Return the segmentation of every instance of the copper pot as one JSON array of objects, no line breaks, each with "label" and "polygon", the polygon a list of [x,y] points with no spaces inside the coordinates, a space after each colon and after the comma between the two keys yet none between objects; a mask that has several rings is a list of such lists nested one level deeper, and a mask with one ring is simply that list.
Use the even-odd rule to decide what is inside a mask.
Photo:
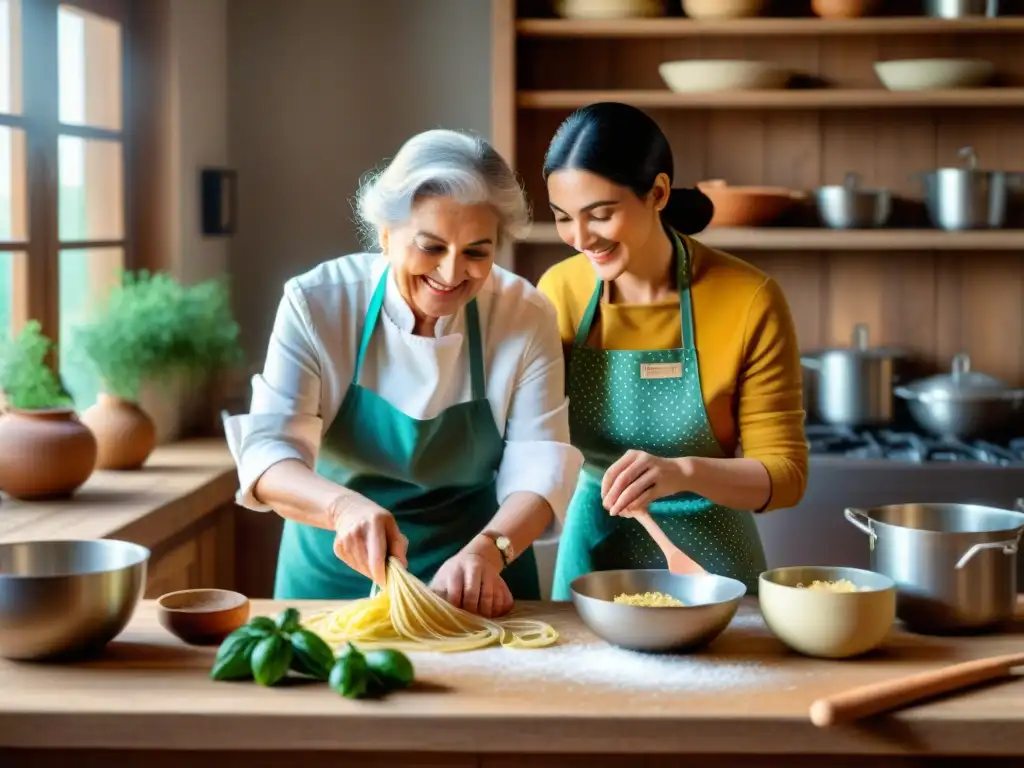
[{"label": "copper pot", "polygon": [[838,19],[846,19],[857,18],[871,15],[878,5],[877,0],[812,0],[811,4],[813,12],[821,18]]},{"label": "copper pot", "polygon": [[10,409],[0,415],[0,489],[15,499],[37,500],[69,497],[89,478],[95,468],[97,453],[97,441],[90,429],[80,421],[75,411],[69,408],[31,410]]},{"label": "copper pot", "polygon": [[710,180],[697,183],[697,188],[712,200],[715,208],[714,215],[709,226],[732,226],[737,227],[763,226],[772,223],[807,197],[805,193],[780,187],[740,186],[730,186],[723,180]]}]

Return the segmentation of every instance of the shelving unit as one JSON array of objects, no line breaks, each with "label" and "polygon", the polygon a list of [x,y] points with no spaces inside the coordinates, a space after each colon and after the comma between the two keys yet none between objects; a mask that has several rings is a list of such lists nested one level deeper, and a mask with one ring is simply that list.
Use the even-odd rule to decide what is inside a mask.
[{"label": "shelving unit", "polygon": [[[970,250],[1001,251],[1024,253],[1024,230],[982,230],[949,232],[933,229],[898,229],[892,228],[853,230],[840,230],[806,227],[721,227],[707,229],[697,237],[700,241],[712,247],[727,250],[758,251],[858,251],[862,250],[883,251],[966,251]],[[539,245],[561,245],[554,224],[535,224],[523,243]]]},{"label": "shelving unit", "polygon": [[660,39],[693,36],[787,36],[892,35],[979,34],[1024,33],[1024,17],[943,19],[917,16],[913,17],[893,17],[834,20],[815,18],[755,18],[717,21],[674,18],[607,20],[582,20],[531,18],[518,19],[515,24],[516,33],[523,38],[639,38]]},{"label": "shelving unit", "polygon": [[[678,0],[669,0],[673,18],[583,21],[552,18],[550,0],[493,0],[492,140],[523,178],[538,222],[529,236],[516,245],[513,269],[532,279],[572,251],[556,237],[540,172],[546,147],[560,122],[575,108],[599,100],[624,101],[649,111],[670,138],[676,159],[675,185],[688,186],[705,179],[725,179],[729,184],[782,186],[809,192],[822,185],[841,183],[847,171],[858,172],[866,186],[887,187],[900,199],[891,229],[844,231],[798,226],[706,230],[696,238],[753,263],[774,277],[785,290],[804,347],[847,343],[854,323],[866,321],[876,342],[901,346],[943,370],[957,351],[970,351],[975,368],[1024,385],[1024,260],[1012,257],[1024,254],[1024,204],[1011,206],[1005,230],[948,233],[925,228],[919,172],[959,164],[958,148],[973,145],[984,168],[1024,171],[1024,16],[947,20],[908,15],[847,20],[825,20],[806,16],[806,1],[772,0],[774,17],[701,22],[679,17]],[[776,61],[822,86],[771,91],[681,94],[669,91],[657,72],[660,62],[695,58],[738,58]],[[935,56],[978,57],[995,61],[1001,77],[997,88],[890,93],[880,85],[872,65],[879,60]],[[813,213],[796,223],[813,223]]]},{"label": "shelving unit", "polygon": [[879,89],[843,89],[822,88],[694,93],[677,93],[665,90],[542,90],[522,91],[517,94],[517,106],[522,109],[574,109],[593,102],[613,100],[628,103],[642,108],[683,109],[769,109],[784,110],[831,109],[970,108],[981,107],[1019,109],[1024,108],[1024,88],[988,88],[898,92]]}]

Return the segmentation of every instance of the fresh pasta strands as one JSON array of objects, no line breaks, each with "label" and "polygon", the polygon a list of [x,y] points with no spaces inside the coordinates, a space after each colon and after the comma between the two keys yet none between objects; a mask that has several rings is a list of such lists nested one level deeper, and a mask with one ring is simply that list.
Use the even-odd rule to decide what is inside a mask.
[{"label": "fresh pasta strands", "polygon": [[522,649],[547,647],[557,642],[559,635],[553,627],[538,620],[524,619],[490,620],[452,606],[404,568],[398,560],[388,558],[386,585],[382,590],[375,584],[370,596],[339,608],[311,615],[302,623],[336,650],[350,642],[364,649],[389,648],[412,651],[459,652],[478,649],[497,644],[507,648]]}]

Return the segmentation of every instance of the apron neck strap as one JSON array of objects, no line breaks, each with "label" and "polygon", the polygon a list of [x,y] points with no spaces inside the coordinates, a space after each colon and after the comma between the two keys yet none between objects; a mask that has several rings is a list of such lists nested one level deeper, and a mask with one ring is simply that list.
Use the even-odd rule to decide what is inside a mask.
[{"label": "apron neck strap", "polygon": [[[691,257],[688,245],[673,229],[667,229],[674,246],[677,268],[677,281],[680,305],[680,319],[683,349],[694,349],[695,337],[690,287],[691,275]],[[579,346],[585,345],[596,317],[605,287],[605,283],[599,279],[577,330],[575,344]]]},{"label": "apron neck strap", "polygon": [[[482,344],[481,339],[478,308],[475,297],[466,305],[466,321],[470,361],[472,398],[477,401],[486,397]],[[378,282],[367,310],[360,342],[354,366],[352,382],[358,384],[366,354],[385,299],[390,268],[388,264]]]}]

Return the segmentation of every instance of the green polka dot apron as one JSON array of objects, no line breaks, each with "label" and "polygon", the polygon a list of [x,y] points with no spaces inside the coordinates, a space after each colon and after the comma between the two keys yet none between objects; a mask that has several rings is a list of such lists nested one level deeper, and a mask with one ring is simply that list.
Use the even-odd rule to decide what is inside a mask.
[{"label": "green polka dot apron", "polygon": [[[690,256],[688,247],[674,231],[683,348],[663,350],[601,350],[587,345],[605,286],[599,279],[578,330],[569,357],[568,388],[571,434],[574,445],[582,451],[586,460],[560,536],[552,594],[553,600],[570,600],[570,584],[576,577],[595,570],[668,568],[663,554],[641,524],[630,518],[612,517],[602,505],[601,482],[604,472],[628,450],[641,450],[660,457],[725,457],[707,417],[701,390],[690,291]],[[695,494],[687,492],[653,501],[647,509],[673,542],[709,572],[741,580],[756,595],[758,575],[766,568],[764,552],[752,512],[725,508]]]},{"label": "green polka dot apron", "polygon": [[[485,377],[478,310],[475,299],[466,305],[466,342],[468,346],[472,395],[469,401],[449,407],[432,419],[416,419],[403,413],[374,392],[359,385],[359,379],[372,334],[380,316],[389,275],[386,269],[377,285],[368,309],[350,385],[336,416],[323,438],[316,472],[360,494],[393,513],[401,531],[408,539],[408,570],[428,584],[440,566],[485,529],[498,509],[495,480],[505,443],[485,394]],[[354,599],[369,596],[372,582],[339,560],[333,550],[335,532],[287,520],[284,525],[274,588],[274,599]],[[501,574],[516,599],[539,599],[540,592],[534,552],[530,547]]]}]

